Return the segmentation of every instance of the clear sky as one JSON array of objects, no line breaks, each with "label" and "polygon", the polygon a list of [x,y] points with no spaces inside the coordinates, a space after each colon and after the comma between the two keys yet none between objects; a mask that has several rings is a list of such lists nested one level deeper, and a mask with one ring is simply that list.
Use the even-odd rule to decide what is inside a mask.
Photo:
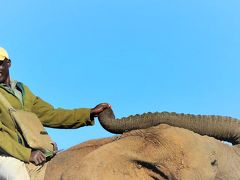
[{"label": "clear sky", "polygon": [[[11,74],[12,78],[24,82],[34,93],[53,105],[62,108],[92,107],[102,102],[110,102],[118,118],[145,112],[166,111],[197,114],[214,114],[232,116],[240,119],[240,85],[239,81],[240,73],[240,0],[234,0],[144,0],[50,0],[13,0],[9,1],[0,0],[0,46],[7,48],[12,61]],[[86,140],[114,136],[101,128],[96,118],[96,124],[92,127],[86,127],[74,130],[58,130],[50,129],[49,132],[60,147],[65,149]]]}]

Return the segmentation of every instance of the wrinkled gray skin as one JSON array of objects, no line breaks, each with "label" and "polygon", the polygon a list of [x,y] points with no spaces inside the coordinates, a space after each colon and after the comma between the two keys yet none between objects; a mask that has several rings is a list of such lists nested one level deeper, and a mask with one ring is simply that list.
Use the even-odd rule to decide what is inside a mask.
[{"label": "wrinkled gray skin", "polygon": [[238,153],[237,147],[233,147],[223,143],[209,136],[202,136],[191,131],[181,128],[174,127],[164,124],[145,129],[133,130],[116,137],[111,138],[94,140],[79,144],[59,154],[51,160],[48,165],[45,180],[134,180],[220,180],[239,180],[240,174],[240,157]]},{"label": "wrinkled gray skin", "polygon": [[147,113],[140,115],[130,116],[126,118],[116,119],[112,110],[113,109],[108,109],[99,114],[99,121],[103,127],[105,129],[110,132],[117,134],[122,134],[122,133],[137,129],[143,129],[147,128],[161,124],[167,124],[176,127],[184,128],[192,131],[201,135],[207,135],[215,138],[219,140],[227,141],[233,144],[240,144],[240,121],[234,118],[222,116],[206,115],[201,115],[181,114],[165,112],[157,113]]},{"label": "wrinkled gray skin", "polygon": [[[93,180],[112,179],[116,180],[120,179],[143,180],[150,180],[154,179],[163,180],[240,180],[240,151],[239,144],[239,127],[237,119],[219,116],[199,116],[170,113],[149,113],[142,115],[131,116],[127,118],[116,120],[112,110],[105,110],[99,117],[100,122],[104,128],[113,133],[124,133],[120,136],[111,138],[90,141],[80,144],[61,153],[52,159],[48,165],[45,180],[76,180],[80,179]],[[225,144],[215,138],[222,140],[226,140],[237,145],[233,146]]]}]

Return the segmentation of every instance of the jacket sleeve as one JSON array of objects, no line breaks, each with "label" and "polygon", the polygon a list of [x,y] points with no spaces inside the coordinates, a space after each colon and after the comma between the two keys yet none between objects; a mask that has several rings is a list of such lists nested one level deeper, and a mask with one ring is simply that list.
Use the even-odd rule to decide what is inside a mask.
[{"label": "jacket sleeve", "polygon": [[91,120],[90,115],[90,108],[82,108],[70,110],[60,108],[56,109],[51,105],[40,98],[39,97],[35,97],[32,110],[39,118],[43,124],[43,125],[47,127],[60,128],[78,128],[84,126],[90,125],[94,125],[94,120]]},{"label": "jacket sleeve", "polygon": [[3,150],[3,152],[7,152],[10,155],[16,158],[25,162],[29,162],[29,160],[31,153],[31,149],[24,146],[20,144],[10,136],[6,129],[7,129],[1,122],[0,124],[0,146],[1,150],[0,151]]}]

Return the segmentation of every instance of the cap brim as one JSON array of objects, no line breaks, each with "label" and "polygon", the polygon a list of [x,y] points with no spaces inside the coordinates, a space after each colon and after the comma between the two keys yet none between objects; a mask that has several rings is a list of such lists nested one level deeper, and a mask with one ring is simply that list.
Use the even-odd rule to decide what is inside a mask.
[{"label": "cap brim", "polygon": [[0,61],[4,61],[6,57],[4,56],[0,56]]}]

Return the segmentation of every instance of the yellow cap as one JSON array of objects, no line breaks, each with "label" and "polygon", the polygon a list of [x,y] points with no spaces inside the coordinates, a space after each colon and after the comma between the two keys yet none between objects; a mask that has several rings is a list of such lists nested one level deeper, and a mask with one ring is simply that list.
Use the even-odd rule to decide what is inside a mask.
[{"label": "yellow cap", "polygon": [[8,53],[7,52],[4,48],[0,48],[0,61],[6,60],[5,59],[5,58],[9,59]]}]

